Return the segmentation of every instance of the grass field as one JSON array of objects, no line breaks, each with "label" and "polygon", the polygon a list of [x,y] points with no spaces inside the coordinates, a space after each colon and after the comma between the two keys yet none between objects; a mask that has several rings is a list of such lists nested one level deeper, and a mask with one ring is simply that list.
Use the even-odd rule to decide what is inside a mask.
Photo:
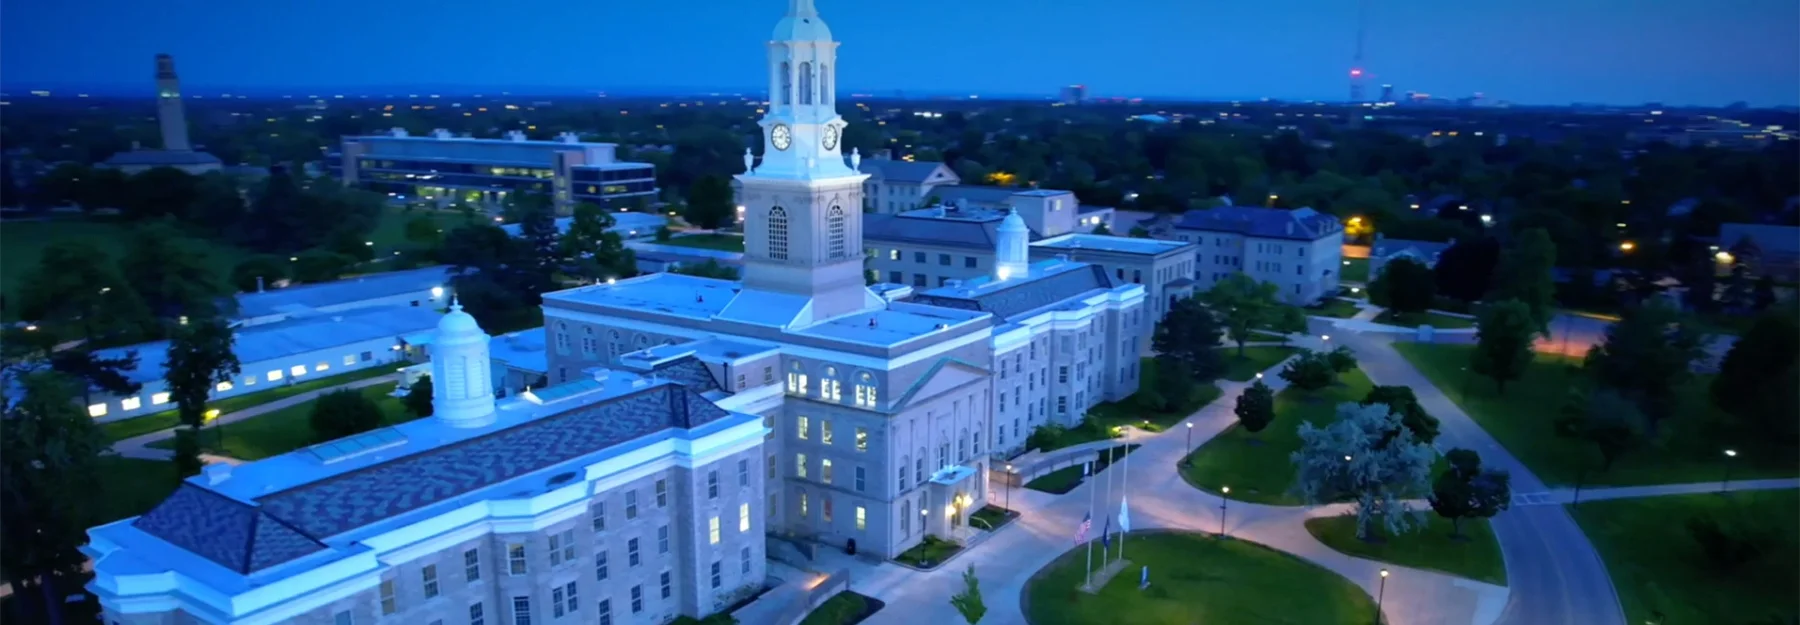
[{"label": "grass field", "polygon": [[927,535],[920,543],[896,556],[894,560],[913,566],[923,568],[936,567],[962,549],[962,544],[942,539],[935,536]]},{"label": "grass field", "polygon": [[1253,434],[1234,424],[1194,451],[1179,472],[1189,484],[1216,494],[1223,486],[1230,486],[1233,500],[1274,505],[1300,505],[1300,499],[1288,492],[1296,473],[1289,456],[1301,446],[1297,430],[1302,421],[1323,425],[1334,419],[1339,403],[1362,401],[1371,387],[1371,382],[1359,368],[1340,375],[1340,383],[1313,394],[1289,387],[1276,394],[1275,418],[1262,432]]},{"label": "grass field", "polygon": [[1276,365],[1298,351],[1298,348],[1285,346],[1256,346],[1245,348],[1241,358],[1236,347],[1225,347],[1219,348],[1225,359],[1227,370],[1223,378],[1230,381],[1243,382],[1251,380],[1256,374]]},{"label": "grass field", "polygon": [[1367,258],[1347,258],[1343,260],[1340,280],[1347,282],[1359,282],[1364,283],[1368,282],[1369,262]]},{"label": "grass field", "polygon": [[[43,249],[56,242],[73,241],[107,256],[116,263],[124,253],[130,240],[132,225],[121,221],[80,217],[58,218],[41,221],[0,220],[0,289],[9,304],[17,301],[17,295],[26,277],[36,271]],[[208,265],[219,272],[221,280],[228,278],[232,269],[245,255],[241,249],[231,245],[208,242]],[[7,305],[0,313],[8,321],[16,319],[16,305]]]},{"label": "grass field", "polygon": [[[1039,476],[1024,484],[1025,488],[1053,494],[1065,494],[1081,484],[1084,478],[1085,460],[1084,462],[1052,471]],[[1139,445],[1120,445],[1099,452],[1098,458],[1095,462],[1094,472],[1097,474],[1115,462],[1122,461],[1126,454],[1136,450]]]},{"label": "grass field", "polygon": [[[200,437],[204,451],[243,460],[257,460],[299,449],[318,442],[310,425],[309,418],[315,401],[310,401],[231,424],[206,428]],[[388,396],[394,387],[385,383],[359,389],[361,394],[373,401],[382,409],[385,415],[384,425],[391,425],[411,420],[415,417],[403,409],[399,399]],[[153,448],[173,449],[174,439],[170,438],[150,444]]]},{"label": "grass field", "polygon": [[[408,222],[418,216],[429,217],[446,236],[449,231],[472,222],[471,218],[458,211],[430,210],[421,208],[411,210],[401,207],[390,206],[385,207],[374,229],[369,236],[369,241],[374,242],[375,258],[384,258],[409,245],[405,235],[405,229]],[[472,219],[478,221],[484,217],[478,213]]]},{"label": "grass field", "polygon": [[1426,526],[1398,536],[1381,536],[1377,541],[1365,541],[1355,536],[1355,515],[1313,518],[1306,521],[1305,526],[1309,533],[1329,547],[1345,554],[1409,567],[1434,570],[1498,585],[1506,585],[1505,564],[1497,541],[1486,519],[1470,519],[1462,522],[1462,538],[1452,537],[1452,522],[1426,509]]},{"label": "grass field", "polygon": [[743,236],[720,234],[697,234],[686,236],[676,236],[664,241],[655,241],[660,244],[735,252],[744,252],[744,240]]},{"label": "grass field", "polygon": [[846,590],[835,595],[818,606],[801,621],[799,625],[849,625],[860,622],[883,607],[879,601],[851,591]]},{"label": "grass field", "polygon": [[[357,371],[323,377],[307,377],[305,381],[285,386],[279,386],[255,393],[240,395],[209,402],[208,406],[225,414],[276,401],[311,391],[393,373],[400,365],[372,367]],[[101,424],[101,428],[109,440],[114,442],[174,427],[179,424],[178,414],[173,409],[162,412]]]},{"label": "grass field", "polygon": [[[1080,591],[1086,563],[1085,548],[1074,548],[1034,575],[1025,588],[1025,617],[1032,625],[1091,625],[1125,623],[1136,625],[1190,625],[1196,623],[1252,623],[1264,625],[1328,625],[1369,623],[1376,608],[1372,597],[1343,577],[1293,556],[1242,540],[1221,540],[1191,533],[1141,533],[1128,536],[1130,569],[1116,576],[1095,595]],[[1140,591],[1137,568],[1148,566],[1150,586]]]},{"label": "grass field", "polygon": [[1414,313],[1397,313],[1391,310],[1385,310],[1372,320],[1377,323],[1412,328],[1422,325],[1429,325],[1437,329],[1460,329],[1476,327],[1476,320],[1437,313],[1438,312]]},{"label": "grass field", "polygon": [[1553,423],[1571,385],[1586,383],[1580,370],[1568,366],[1574,360],[1541,354],[1522,378],[1509,384],[1504,395],[1498,393],[1491,380],[1463,372],[1473,346],[1408,343],[1395,343],[1394,348],[1442,390],[1538,477],[1551,485],[1574,485],[1583,464],[1587,465],[1586,485],[1632,485],[1701,482],[1723,478],[1723,449],[1730,448],[1739,452],[1732,469],[1733,476],[1747,479],[1789,477],[1800,474],[1800,454],[1790,441],[1771,441],[1737,435],[1718,424],[1729,422],[1710,405],[1707,389],[1711,376],[1698,376],[1684,384],[1677,397],[1682,406],[1661,424],[1650,443],[1625,453],[1609,471],[1599,472],[1600,456],[1590,443],[1557,436]]},{"label": "grass field", "polygon": [[[1800,588],[1800,567],[1795,567],[1795,554],[1800,551],[1800,490],[1736,492],[1726,496],[1706,494],[1588,502],[1568,509],[1591,540],[1611,575],[1628,623],[1657,623],[1669,625],[1692,623],[1791,623],[1800,620],[1793,589]],[[1740,538],[1760,537],[1743,545],[1756,551],[1749,561],[1731,568],[1714,564],[1685,527],[1691,518],[1711,518]]]},{"label": "grass field", "polygon": [[1313,306],[1302,308],[1303,313],[1310,316],[1318,316],[1336,318],[1349,318],[1354,316],[1361,310],[1355,303],[1334,297],[1330,297]]}]

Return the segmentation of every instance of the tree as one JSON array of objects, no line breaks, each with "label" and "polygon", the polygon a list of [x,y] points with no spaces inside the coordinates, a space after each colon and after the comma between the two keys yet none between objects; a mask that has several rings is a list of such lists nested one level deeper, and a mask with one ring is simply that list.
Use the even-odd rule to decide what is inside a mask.
[{"label": "tree", "polygon": [[231,292],[220,274],[209,264],[207,251],[203,244],[184,235],[172,220],[162,219],[141,226],[128,244],[126,252],[119,264],[119,272],[135,289],[153,316],[164,319],[175,319],[182,316],[197,317],[211,316],[220,312],[221,298]]},{"label": "tree", "polygon": [[1766,440],[1791,441],[1800,433],[1800,412],[1795,411],[1795,396],[1800,388],[1800,379],[1796,375],[1796,361],[1800,359],[1800,325],[1790,314],[1764,313],[1732,346],[1720,363],[1719,372],[1710,385],[1711,402],[1722,410],[1755,427],[1757,437]]},{"label": "tree", "polygon": [[1340,345],[1324,354],[1325,361],[1333,373],[1334,381],[1337,376],[1348,372],[1356,368],[1358,364],[1353,351],[1346,346]]},{"label": "tree", "polygon": [[1308,504],[1325,504],[1344,498],[1354,499],[1357,511],[1357,537],[1367,540],[1375,522],[1379,520],[1389,534],[1403,532],[1420,523],[1419,514],[1406,502],[1423,497],[1427,491],[1431,466],[1435,453],[1429,445],[1415,441],[1396,415],[1383,406],[1358,406],[1352,402],[1338,406],[1336,419],[1322,429],[1304,421],[1298,429],[1302,447],[1289,456],[1297,470],[1295,489]]},{"label": "tree", "polygon": [[154,167],[130,177],[125,183],[126,197],[120,208],[127,217],[137,219],[172,217],[185,221],[190,221],[190,212],[195,208],[200,196],[200,178],[174,167]]},{"label": "tree", "polygon": [[1301,354],[1287,363],[1279,375],[1284,380],[1295,387],[1310,393],[1323,389],[1330,385],[1335,377],[1334,370],[1325,354],[1310,350],[1304,350]]},{"label": "tree", "polygon": [[1258,379],[1241,393],[1237,399],[1233,412],[1238,418],[1240,424],[1247,432],[1258,433],[1268,426],[1274,418],[1274,397],[1272,389]]},{"label": "tree", "polygon": [[244,293],[255,293],[269,287],[274,287],[279,282],[288,278],[288,269],[291,261],[272,255],[254,255],[241,262],[234,268],[231,279],[233,287]]},{"label": "tree", "polygon": [[[222,318],[205,317],[190,320],[187,324],[175,326],[170,339],[164,364],[166,387],[180,420],[191,438],[204,423],[207,401],[216,385],[229,381],[240,372],[240,363],[232,350],[233,332]],[[183,453],[179,438],[176,460],[182,469],[180,477],[197,473],[200,465],[197,457]],[[197,451],[197,441],[189,441],[195,444],[186,451]]]},{"label": "tree", "polygon": [[561,236],[561,251],[565,258],[570,259],[577,275],[595,281],[620,277],[628,277],[636,274],[636,254],[624,245],[624,240],[618,233],[610,230],[615,224],[614,218],[598,206],[584,202],[575,206],[569,229]]},{"label": "tree", "polygon": [[1211,311],[1193,298],[1180,298],[1175,301],[1163,318],[1155,326],[1152,339],[1152,348],[1162,357],[1180,361],[1194,381],[1205,382],[1214,380],[1224,372],[1224,365],[1216,347],[1219,343],[1221,330]]},{"label": "tree", "polygon": [[969,625],[976,625],[984,616],[987,610],[983,601],[979,585],[979,581],[975,573],[975,568],[972,563],[965,571],[962,576],[964,586],[962,591],[951,597],[950,602],[964,618]]},{"label": "tree", "polygon": [[1467,302],[1478,300],[1490,290],[1500,253],[1500,246],[1494,238],[1485,236],[1477,238],[1463,238],[1442,252],[1433,268],[1436,290],[1443,295]]},{"label": "tree", "polygon": [[1606,329],[1604,342],[1588,354],[1586,368],[1593,373],[1596,383],[1634,402],[1648,419],[1649,428],[1653,432],[1656,424],[1672,414],[1677,405],[1676,394],[1681,383],[1691,376],[1691,363],[1701,356],[1700,336],[1684,325],[1677,311],[1662,303],[1650,303],[1624,312],[1621,319]]},{"label": "tree", "polygon": [[1510,299],[1489,304],[1479,309],[1477,317],[1477,345],[1471,356],[1471,367],[1476,373],[1489,377],[1495,381],[1499,392],[1504,394],[1507,382],[1520,379],[1533,361],[1532,343],[1536,330],[1528,307],[1520,301]]},{"label": "tree", "polygon": [[1555,286],[1553,272],[1556,261],[1557,249],[1546,230],[1539,228],[1524,230],[1511,248],[1503,253],[1495,273],[1493,300],[1518,300],[1526,306],[1534,329],[1539,333],[1546,333],[1554,313]]},{"label": "tree", "polygon": [[537,194],[518,195],[520,235],[530,272],[538,277],[544,285],[552,284],[556,273],[561,270],[564,258],[562,236],[557,227],[554,208],[548,198]]},{"label": "tree", "polygon": [[1555,425],[1558,435],[1591,443],[1602,456],[1602,471],[1609,470],[1616,460],[1636,445],[1643,435],[1647,420],[1637,405],[1615,392],[1603,389],[1590,393],[1573,389],[1560,409]]},{"label": "tree", "polygon": [[1273,283],[1260,282],[1243,273],[1231,273],[1199,297],[1213,312],[1225,328],[1231,340],[1238,344],[1238,357],[1244,357],[1244,344],[1254,338],[1253,332],[1281,321],[1283,305],[1278,299],[1277,288]]},{"label": "tree", "polygon": [[1151,389],[1150,408],[1160,412],[1174,411],[1186,406],[1198,385],[1194,376],[1185,361],[1164,354],[1160,354],[1155,357],[1156,368],[1155,383]]},{"label": "tree", "polygon": [[1433,510],[1453,523],[1453,537],[1461,538],[1460,521],[1466,518],[1489,518],[1510,507],[1510,475],[1504,471],[1482,469],[1478,453],[1468,449],[1456,448],[1444,454],[1452,467],[1436,478],[1429,501]]},{"label": "tree", "polygon": [[681,263],[668,272],[673,273],[726,280],[736,280],[739,276],[738,271],[734,268],[722,265],[715,259],[708,259],[704,263],[696,264]]},{"label": "tree", "polygon": [[1399,416],[1403,426],[1412,433],[1416,441],[1428,444],[1432,443],[1439,433],[1440,421],[1427,413],[1419,403],[1411,388],[1403,386],[1374,386],[1360,403],[1364,406],[1379,404],[1385,405],[1391,412]]},{"label": "tree", "polygon": [[1436,294],[1436,281],[1431,269],[1411,258],[1403,257],[1390,261],[1383,265],[1380,272],[1369,285],[1370,302],[1400,313],[1422,313],[1430,309]]},{"label": "tree", "polygon": [[127,344],[141,338],[153,328],[153,322],[138,295],[103,252],[76,241],[57,241],[46,246],[41,253],[37,269],[25,276],[19,292],[19,315],[40,325],[42,331],[53,334],[61,340],[82,340],[90,343]]},{"label": "tree", "polygon": [[312,249],[299,253],[292,262],[292,280],[303,283],[313,283],[337,280],[350,270],[356,263],[355,259],[343,254],[323,249]]},{"label": "tree", "polygon": [[1091,231],[1091,234],[1100,235],[1111,236],[1114,234],[1106,223],[1102,222]]},{"label": "tree", "polygon": [[406,222],[404,230],[404,237],[409,242],[426,249],[435,249],[442,241],[445,235],[436,221],[427,215],[415,215]]},{"label": "tree", "polygon": [[1132,238],[1142,238],[1146,239],[1151,238],[1151,234],[1148,230],[1141,226],[1134,225],[1128,232],[1128,236]]},{"label": "tree", "polygon": [[687,193],[686,211],[681,216],[689,223],[701,229],[715,230],[733,221],[735,217],[734,195],[729,180],[721,176],[713,175],[699,177]]},{"label": "tree", "polygon": [[131,396],[141,390],[141,384],[130,379],[126,372],[136,370],[139,360],[137,350],[128,350],[118,357],[105,357],[84,345],[54,351],[50,355],[49,361],[52,369],[80,383],[79,392],[83,405],[90,404],[91,390],[98,389],[116,396]]},{"label": "tree", "polygon": [[77,406],[73,381],[55,372],[36,369],[5,380],[9,395],[0,424],[0,538],[7,547],[0,551],[0,575],[11,586],[15,621],[62,623],[63,596],[79,590],[87,557],[78,549],[87,542],[86,529],[103,520],[93,515],[95,493],[103,492],[98,458],[110,445],[98,427]]},{"label": "tree", "polygon": [[381,425],[384,415],[380,407],[357,390],[345,389],[325,394],[315,401],[309,417],[309,422],[317,442],[327,442],[375,429]]},{"label": "tree", "polygon": [[407,411],[418,417],[428,417],[434,413],[433,397],[434,391],[432,378],[428,375],[424,375],[411,384],[401,402]]},{"label": "tree", "polygon": [[657,228],[654,235],[654,240],[659,243],[666,242],[672,239],[673,231],[666,225],[662,225]]}]

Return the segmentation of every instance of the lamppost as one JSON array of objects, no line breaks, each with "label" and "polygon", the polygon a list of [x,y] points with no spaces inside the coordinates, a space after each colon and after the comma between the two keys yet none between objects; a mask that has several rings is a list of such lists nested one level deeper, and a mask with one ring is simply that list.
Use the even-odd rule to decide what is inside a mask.
[{"label": "lamppost", "polygon": [[1008,480],[1006,494],[1006,509],[1009,514],[1012,512],[1010,508],[1010,493],[1012,489],[1013,482],[1016,481],[1016,475],[1013,467],[1010,463],[1006,465],[1006,469],[1008,476]]},{"label": "lamppost", "polygon": [[1190,421],[1186,423],[1186,452],[1184,455],[1183,464],[1191,466],[1191,455],[1192,451],[1191,442],[1193,423]]},{"label": "lamppost", "polygon": [[1228,512],[1229,494],[1230,489],[1229,486],[1222,486],[1221,491],[1221,528],[1219,533],[1220,539],[1227,538],[1226,525],[1226,516]]},{"label": "lamppost", "polygon": [[1378,594],[1378,599],[1375,617],[1376,625],[1380,625],[1382,618],[1382,613],[1381,608],[1385,592],[1385,582],[1390,572],[1384,568],[1379,573],[1381,579]]},{"label": "lamppost", "polygon": [[1721,485],[1720,491],[1722,494],[1728,491],[1732,461],[1737,456],[1737,452],[1733,449],[1727,449],[1723,452],[1726,457],[1724,475]]}]

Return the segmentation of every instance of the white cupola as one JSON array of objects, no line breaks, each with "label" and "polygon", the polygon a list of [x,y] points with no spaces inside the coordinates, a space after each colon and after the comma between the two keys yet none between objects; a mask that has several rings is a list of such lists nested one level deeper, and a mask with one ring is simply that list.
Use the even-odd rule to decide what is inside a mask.
[{"label": "white cupola", "polygon": [[1029,272],[1029,247],[1030,231],[1016,210],[1010,210],[997,229],[996,278],[1003,281],[1008,279],[1026,276]]},{"label": "white cupola", "polygon": [[495,401],[490,374],[490,337],[453,297],[449,312],[440,321],[430,349],[430,356],[433,388],[433,409],[435,418],[453,427],[472,428],[491,424],[495,419]]}]

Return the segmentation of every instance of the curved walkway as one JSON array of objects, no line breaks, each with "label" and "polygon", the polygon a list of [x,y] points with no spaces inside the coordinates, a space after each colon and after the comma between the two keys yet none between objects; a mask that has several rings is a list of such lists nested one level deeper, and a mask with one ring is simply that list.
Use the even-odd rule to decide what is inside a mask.
[{"label": "curved walkway", "polygon": [[[218,416],[211,424],[229,424],[252,418],[314,400],[327,393],[350,389],[358,389],[383,383],[393,383],[399,380],[400,374],[394,373],[345,383],[337,386],[321,388]],[[174,437],[177,428],[170,428],[118,441],[111,448],[122,457],[152,460],[169,460],[173,458],[173,451],[149,447],[150,443]],[[242,462],[228,457],[203,454],[202,458],[206,463],[225,462],[236,464]]]}]

